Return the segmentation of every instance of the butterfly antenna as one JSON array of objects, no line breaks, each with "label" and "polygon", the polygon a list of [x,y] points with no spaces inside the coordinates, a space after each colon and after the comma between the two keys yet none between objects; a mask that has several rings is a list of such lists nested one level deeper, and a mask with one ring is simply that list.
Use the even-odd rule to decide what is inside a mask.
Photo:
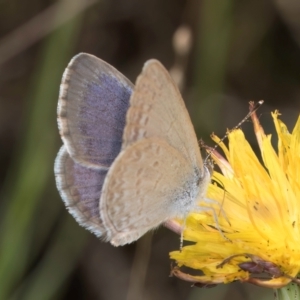
[{"label": "butterfly antenna", "polygon": [[252,114],[256,112],[261,106],[264,102],[264,100],[261,100],[257,102],[256,103],[252,101],[250,103],[250,110],[246,116],[234,127],[225,134],[213,148],[209,148],[212,150],[209,150],[207,157],[205,159],[204,163],[207,163],[207,161],[211,156],[212,154],[221,143],[227,138],[230,133],[231,132],[235,130],[240,128],[242,125],[244,123],[250,118]]}]

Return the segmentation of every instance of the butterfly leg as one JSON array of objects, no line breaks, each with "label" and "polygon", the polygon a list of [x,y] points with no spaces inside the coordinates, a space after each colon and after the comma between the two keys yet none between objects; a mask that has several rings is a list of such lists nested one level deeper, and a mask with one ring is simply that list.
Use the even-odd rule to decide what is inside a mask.
[{"label": "butterfly leg", "polygon": [[221,213],[224,218],[228,223],[230,225],[231,225],[229,219],[228,219],[224,210],[222,206],[222,204],[215,200],[207,198],[203,198],[205,199],[203,201],[208,204],[214,204],[218,206],[219,206],[220,213]]},{"label": "butterfly leg", "polygon": [[[224,239],[229,240],[225,235],[223,230],[221,230],[219,223],[217,214],[215,208],[214,208],[210,206],[197,206],[195,209],[195,211],[200,212],[206,211],[211,213],[213,217],[215,222],[215,226],[218,230]],[[221,212],[223,216],[229,224],[230,226],[230,223],[220,203],[214,200],[207,198],[205,198],[204,201],[205,203],[210,204],[217,204],[220,208],[220,212]]]}]

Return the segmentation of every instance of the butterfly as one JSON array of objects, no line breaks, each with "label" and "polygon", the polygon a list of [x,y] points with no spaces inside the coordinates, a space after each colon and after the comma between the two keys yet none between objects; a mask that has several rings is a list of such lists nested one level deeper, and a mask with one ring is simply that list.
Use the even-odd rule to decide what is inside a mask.
[{"label": "butterfly", "polygon": [[116,246],[127,244],[136,240],[148,231],[173,218],[186,216],[205,195],[211,176],[212,168],[203,163],[196,135],[188,112],[178,89],[168,72],[159,61],[153,59],[146,62],[134,85],[124,76],[112,66],[91,54],[80,53],[71,60],[63,75],[58,102],[58,125],[63,144],[58,153],[55,163],[55,177],[58,190],[68,210],[78,223],[106,241]]}]

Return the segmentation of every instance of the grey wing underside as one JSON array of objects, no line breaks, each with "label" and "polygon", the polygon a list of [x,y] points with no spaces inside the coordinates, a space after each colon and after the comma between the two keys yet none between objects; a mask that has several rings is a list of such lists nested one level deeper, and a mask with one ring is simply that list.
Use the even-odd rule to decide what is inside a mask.
[{"label": "grey wing underside", "polygon": [[102,195],[100,205],[100,214],[107,232],[108,239],[116,246],[132,242],[137,239],[149,230],[156,227],[160,224],[168,219],[185,214],[194,198],[197,193],[198,186],[196,183],[197,179],[194,174],[192,165],[187,163],[187,161],[177,150],[161,139],[152,138],[139,141],[127,147],[116,159],[109,171],[103,187]]},{"label": "grey wing underside", "polygon": [[141,74],[136,81],[135,88],[130,100],[130,106],[126,118],[126,126],[124,131],[122,149],[124,149],[129,145],[141,139],[153,137],[158,137],[163,139],[170,145],[176,149],[189,161],[200,170],[202,174],[204,173],[202,160],[197,139],[194,128],[184,102],[176,85],[170,75],[158,60],[148,60],[145,64]]}]

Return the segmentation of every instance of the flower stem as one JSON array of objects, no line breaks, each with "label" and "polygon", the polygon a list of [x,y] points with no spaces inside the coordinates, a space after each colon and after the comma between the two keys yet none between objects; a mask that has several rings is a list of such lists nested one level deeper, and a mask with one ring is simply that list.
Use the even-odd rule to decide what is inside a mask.
[{"label": "flower stem", "polygon": [[276,300],[296,300],[300,299],[300,286],[294,283],[290,283],[290,284],[280,289],[275,290],[275,292]]}]

